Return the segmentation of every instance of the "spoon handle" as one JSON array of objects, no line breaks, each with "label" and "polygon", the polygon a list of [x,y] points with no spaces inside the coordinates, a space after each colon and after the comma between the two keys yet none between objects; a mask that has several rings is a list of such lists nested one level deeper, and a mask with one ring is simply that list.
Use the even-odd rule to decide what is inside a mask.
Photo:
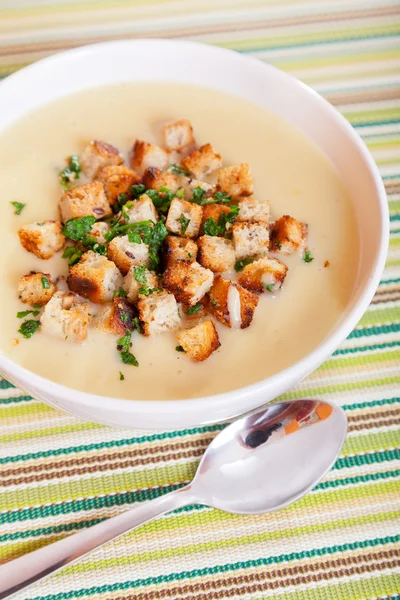
[{"label": "spoon handle", "polygon": [[0,567],[0,599],[6,598],[82,557],[91,551],[116,538],[165,513],[187,505],[196,501],[190,490],[190,485],[165,495],[144,503],[125,512],[101,522],[80,532],[27,554],[7,563]]}]

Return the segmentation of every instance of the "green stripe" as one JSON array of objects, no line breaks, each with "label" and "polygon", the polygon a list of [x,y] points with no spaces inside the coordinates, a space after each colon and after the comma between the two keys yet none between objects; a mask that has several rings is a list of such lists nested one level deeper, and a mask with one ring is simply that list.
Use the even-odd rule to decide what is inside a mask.
[{"label": "green stripe", "polygon": [[0,443],[15,442],[24,440],[44,437],[69,433],[77,433],[81,431],[103,428],[104,426],[96,423],[88,422],[84,423],[76,423],[69,425],[58,426],[17,433],[7,434],[0,436]]},{"label": "green stripe", "polygon": [[390,431],[365,434],[366,435],[348,436],[343,447],[342,454],[346,456],[350,454],[359,454],[363,452],[378,451],[383,449],[396,448],[400,445],[400,430],[395,431]]},{"label": "green stripe", "polygon": [[328,360],[320,366],[317,370],[319,372],[327,370],[337,369],[360,365],[376,364],[377,365],[383,362],[398,360],[400,363],[400,354],[397,349],[391,352],[381,352],[370,354],[352,356],[348,356],[344,358],[337,358]]},{"label": "green stripe", "polygon": [[0,411],[0,424],[2,421],[6,421],[12,418],[21,418],[26,417],[27,421],[30,416],[34,415],[36,416],[45,413],[52,413],[56,417],[60,415],[60,412],[49,406],[43,403],[31,403],[18,405],[8,404],[4,406],[4,411],[1,413]]},{"label": "green stripe", "polygon": [[34,399],[30,396],[21,395],[21,396],[12,397],[8,398],[0,399],[0,408],[4,405],[22,402],[30,402],[39,404],[39,401],[38,401]]},{"label": "green stripe", "polygon": [[341,406],[345,411],[354,410],[389,404],[394,404],[400,402],[400,397],[394,397],[392,398],[388,398],[379,400],[375,400],[358,403],[346,404]]},{"label": "green stripe", "polygon": [[[35,529],[26,530],[0,535],[0,543],[9,542],[20,539],[26,539],[32,537],[46,536],[59,534],[65,532],[80,530],[93,525],[105,519],[105,518],[71,522],[59,525],[43,527]],[[400,450],[392,450],[354,456],[344,457],[339,458],[333,468],[333,470],[338,470],[367,465],[376,464],[380,464],[400,459]],[[197,505],[198,509],[202,509],[201,505]]]},{"label": "green stripe", "polygon": [[379,344],[371,345],[359,346],[350,348],[346,348],[342,349],[341,348],[334,352],[332,356],[335,356],[351,354],[362,352],[372,351],[377,350],[396,347],[400,347],[400,342],[394,341],[396,342],[391,342]]},{"label": "green stripe", "polygon": [[353,330],[349,335],[347,339],[366,337],[385,334],[396,333],[400,331],[400,324],[396,323],[389,325],[373,326],[365,328],[361,328]]},{"label": "green stripe", "polygon": [[379,309],[367,311],[360,321],[359,320],[359,325],[364,327],[370,325],[374,325],[387,322],[389,321],[394,322],[400,322],[400,312],[399,307],[388,307]]},{"label": "green stripe", "polygon": [[390,378],[386,378],[373,380],[364,380],[339,384],[328,385],[323,387],[318,387],[305,389],[301,388],[297,388],[280,396],[279,398],[289,400],[299,398],[306,398],[309,396],[319,396],[327,394],[333,394],[341,392],[347,392],[354,390],[384,386],[384,385],[400,383],[400,376],[396,377],[391,376]]},{"label": "green stripe", "polygon": [[[98,586],[94,586],[75,590],[31,598],[26,600],[66,600],[70,598],[112,592],[134,588],[146,587],[173,581],[179,581],[235,571],[277,564],[310,558],[329,556],[343,552],[372,548],[398,543],[400,539],[400,535],[383,537],[330,546],[286,554],[230,563],[186,571],[170,573],[166,576],[161,575]],[[344,597],[337,596],[337,599],[344,599]]]}]

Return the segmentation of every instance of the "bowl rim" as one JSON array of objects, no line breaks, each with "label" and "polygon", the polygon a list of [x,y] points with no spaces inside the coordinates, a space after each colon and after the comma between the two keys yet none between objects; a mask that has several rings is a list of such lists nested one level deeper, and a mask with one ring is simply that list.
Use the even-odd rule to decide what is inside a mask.
[{"label": "bowl rim", "polygon": [[[143,416],[157,409],[157,419],[174,411],[178,410],[181,416],[193,414],[194,409],[201,408],[201,412],[206,413],[209,409],[214,413],[217,406],[225,405],[229,400],[231,409],[230,414],[241,414],[254,407],[254,402],[246,406],[246,398],[252,399],[255,393],[262,395],[264,387],[278,387],[286,380],[290,380],[297,372],[308,374],[318,367],[338,346],[348,336],[368,307],[378,285],[384,268],[389,241],[390,223],[385,188],[378,169],[372,157],[360,136],[351,125],[328,101],[307,85],[291,75],[252,56],[244,55],[232,50],[192,41],[151,38],[139,39],[115,40],[86,45],[60,52],[40,60],[12,74],[0,83],[0,95],[4,87],[24,78],[27,72],[44,70],[49,63],[67,58],[76,59],[83,55],[92,54],[102,50],[121,46],[126,48],[139,45],[174,45],[195,47],[205,53],[229,56],[233,60],[251,62],[259,69],[261,77],[264,70],[269,70],[293,86],[300,86],[312,98],[322,104],[336,125],[344,130],[361,155],[372,177],[378,201],[381,220],[379,248],[374,259],[374,263],[363,289],[354,293],[348,305],[345,315],[328,335],[310,352],[298,361],[271,376],[246,386],[216,394],[176,400],[145,400],[96,395],[56,383],[19,365],[0,352],[0,369],[6,371],[8,377],[23,385],[25,381],[29,381],[29,386],[64,400],[70,405],[101,409],[112,403],[113,409]],[[218,422],[228,417],[221,417],[217,414],[214,419],[202,420],[202,424]],[[74,413],[78,414],[74,407]]]}]

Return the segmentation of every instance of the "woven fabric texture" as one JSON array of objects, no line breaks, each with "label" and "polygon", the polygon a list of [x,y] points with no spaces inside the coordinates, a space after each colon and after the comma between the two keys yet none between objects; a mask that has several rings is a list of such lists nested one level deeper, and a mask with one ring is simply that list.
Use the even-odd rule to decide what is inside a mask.
[{"label": "woven fabric texture", "polygon": [[[354,600],[398,597],[400,580],[400,196],[400,4],[396,0],[299,1],[233,0],[135,0],[55,0],[0,0],[0,75],[5,76],[35,60],[61,50],[100,40],[141,37],[180,37],[228,47],[278,66],[312,86],[344,114],[363,137],[379,167],[386,186],[391,218],[391,240],[385,272],[370,308],[350,336],[324,365],[284,397],[318,397],[335,401],[347,411],[350,432],[341,455],[331,472],[308,496],[278,513],[256,516],[234,516],[196,505],[177,511],[111,543],[54,576],[15,596],[20,600],[101,599],[230,599],[283,598],[293,600]],[[221,426],[163,433],[117,430],[81,421],[35,401],[2,379],[0,389],[0,562],[5,562],[187,483],[193,475],[200,455]]]}]

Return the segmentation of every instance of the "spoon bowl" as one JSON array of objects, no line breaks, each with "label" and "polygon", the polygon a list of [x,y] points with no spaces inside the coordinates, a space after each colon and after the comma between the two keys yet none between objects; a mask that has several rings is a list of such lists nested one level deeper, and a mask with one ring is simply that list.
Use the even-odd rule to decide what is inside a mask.
[{"label": "spoon bowl", "polygon": [[140,505],[80,532],[0,566],[0,600],[9,596],[69,564],[107,542],[165,513],[190,504],[199,503],[232,513],[249,514],[261,513],[279,509],[293,502],[305,494],[319,482],[335,461],[344,442],[347,430],[346,416],[341,408],[318,400],[300,400],[271,405],[241,418],[229,425],[213,439],[201,460],[194,481],[185,487]]}]

